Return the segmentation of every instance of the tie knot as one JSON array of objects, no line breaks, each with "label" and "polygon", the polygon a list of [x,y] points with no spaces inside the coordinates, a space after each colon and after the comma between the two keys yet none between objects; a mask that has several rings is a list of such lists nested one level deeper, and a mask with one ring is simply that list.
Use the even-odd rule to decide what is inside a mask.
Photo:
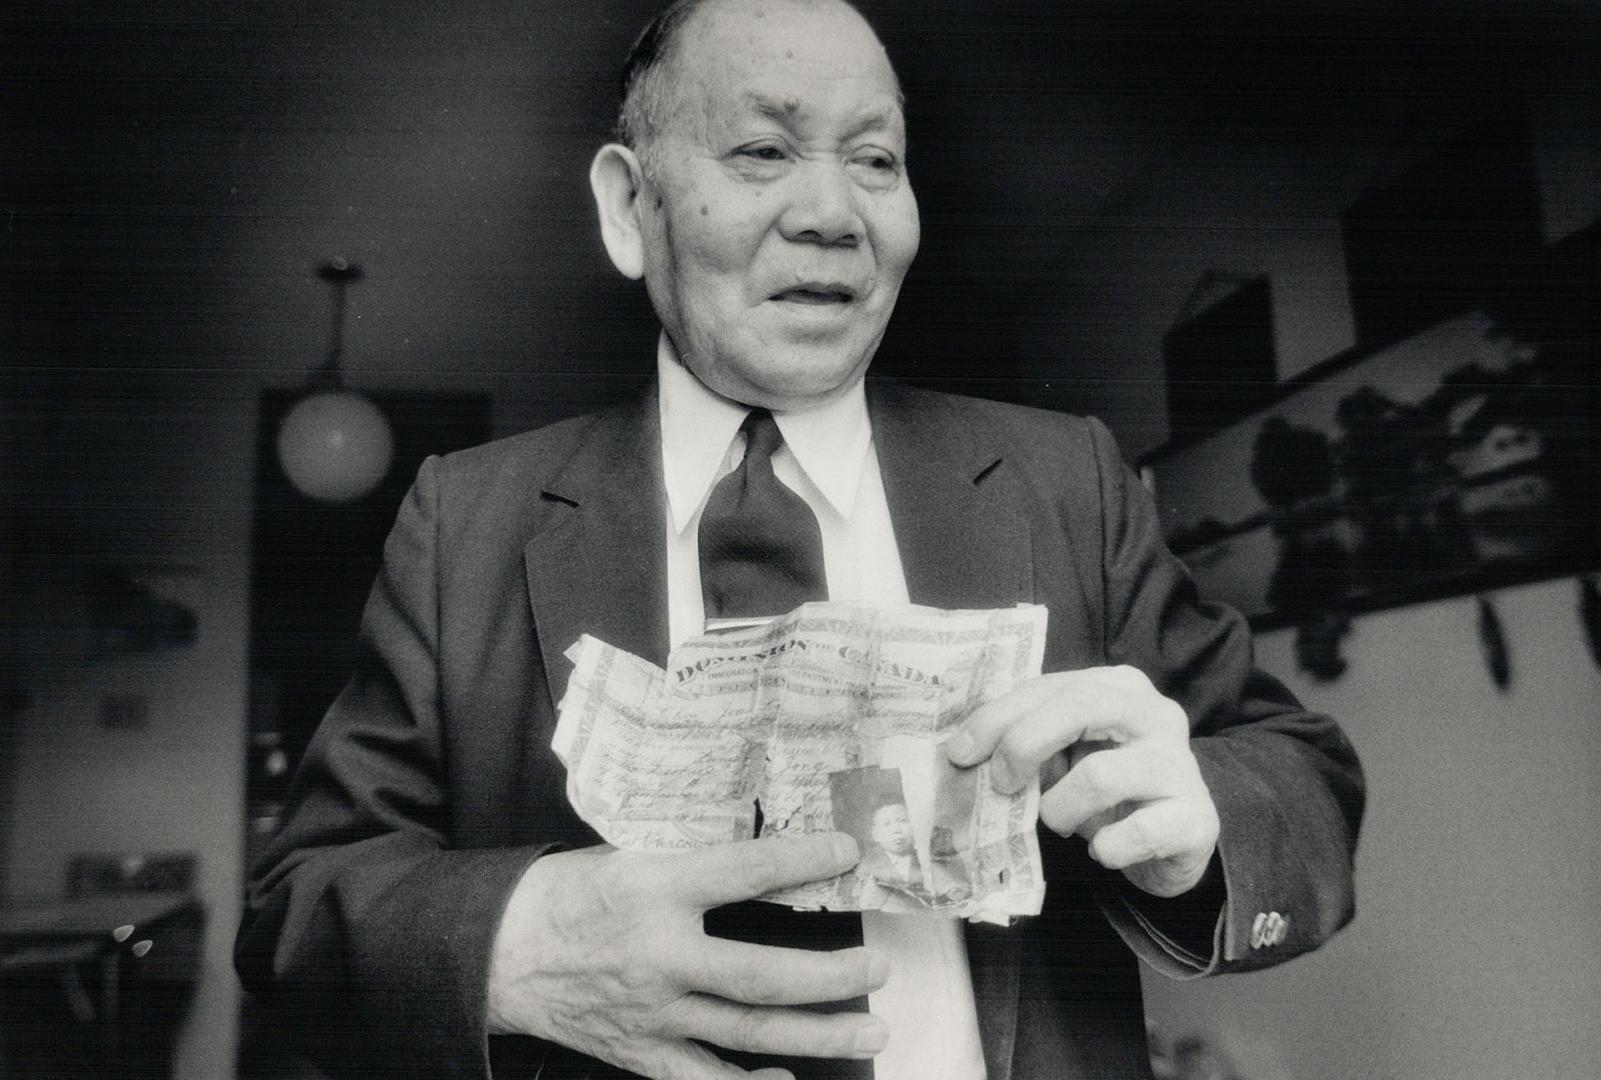
[{"label": "tie knot", "polygon": [[769,460],[783,442],[783,437],[770,411],[763,409],[756,409],[748,414],[741,426],[747,435],[747,456]]}]

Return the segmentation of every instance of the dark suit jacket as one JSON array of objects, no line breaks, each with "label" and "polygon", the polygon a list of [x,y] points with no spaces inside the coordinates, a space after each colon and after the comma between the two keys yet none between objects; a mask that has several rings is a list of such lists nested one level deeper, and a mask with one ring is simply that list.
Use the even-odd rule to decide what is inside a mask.
[{"label": "dark suit jacket", "polygon": [[[323,1060],[352,1075],[483,1077],[492,1051],[496,1077],[604,1068],[534,1040],[487,1040],[483,1028],[490,940],[509,892],[529,862],[553,845],[587,846],[597,839],[565,802],[563,769],[548,746],[569,667],[561,652],[584,631],[661,664],[667,651],[662,488],[655,394],[632,404],[426,463],[400,512],[362,623],[359,667],[318,731],[297,778],[286,827],[257,869],[236,951],[242,979]],[[1351,863],[1363,801],[1362,775],[1351,747],[1330,719],[1305,712],[1279,684],[1252,669],[1250,634],[1236,614],[1198,602],[1183,568],[1163,548],[1153,507],[1098,423],[1035,410],[874,385],[868,399],[884,484],[912,601],[965,609],[1038,601],[1050,609],[1046,671],[1130,663],[1188,710],[1197,756],[1221,815],[1220,868],[1211,887],[1174,903],[1147,897],[1088,860],[1083,843],[1042,832],[1048,888],[1044,915],[1009,929],[966,929],[989,1080],[1149,1076],[1135,953],[1174,976],[1262,967],[1318,946],[1353,915]],[[1273,910],[1289,920],[1282,944],[1252,948],[1251,922]]]}]

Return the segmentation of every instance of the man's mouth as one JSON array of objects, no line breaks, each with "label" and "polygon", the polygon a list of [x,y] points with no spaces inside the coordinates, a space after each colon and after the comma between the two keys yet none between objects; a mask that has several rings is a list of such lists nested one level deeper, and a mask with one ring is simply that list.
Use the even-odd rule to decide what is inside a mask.
[{"label": "man's mouth", "polygon": [[770,299],[776,301],[814,305],[848,304],[856,298],[855,289],[841,283],[802,283],[774,294]]}]

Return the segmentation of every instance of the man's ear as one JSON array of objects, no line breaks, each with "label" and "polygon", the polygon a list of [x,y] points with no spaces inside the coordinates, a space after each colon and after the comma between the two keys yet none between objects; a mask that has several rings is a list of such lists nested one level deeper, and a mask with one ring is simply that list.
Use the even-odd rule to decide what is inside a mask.
[{"label": "man's ear", "polygon": [[616,268],[629,279],[639,280],[644,274],[644,243],[639,203],[643,196],[643,172],[637,156],[632,150],[618,143],[610,143],[600,148],[592,162],[589,175],[592,192],[596,202],[603,244]]}]

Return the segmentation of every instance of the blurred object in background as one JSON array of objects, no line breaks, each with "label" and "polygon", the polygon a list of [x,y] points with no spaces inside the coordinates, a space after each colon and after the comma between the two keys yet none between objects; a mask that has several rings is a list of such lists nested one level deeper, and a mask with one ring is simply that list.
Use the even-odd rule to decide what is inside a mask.
[{"label": "blurred object in background", "polygon": [[0,907],[0,1077],[39,1080],[111,1076],[124,1080],[157,1080],[171,1075],[174,1048],[194,994],[200,966],[204,914],[192,891],[197,864],[193,853],[83,853],[72,858],[64,899],[7,900]]},{"label": "blurred object in background", "polygon": [[1153,1077],[1157,1080],[1253,1080],[1238,1069],[1223,1050],[1213,1042],[1197,1034],[1188,1034],[1172,1039],[1165,1037],[1156,1021],[1147,1018],[1147,1027]]},{"label": "blurred object in background", "polygon": [[360,267],[337,257],[319,267],[318,276],[331,284],[333,301],[332,323],[325,362],[313,372],[304,396],[288,412],[278,429],[277,448],[279,461],[294,487],[303,495],[322,502],[343,503],[362,498],[374,490],[387,476],[394,457],[394,434],[387,416],[371,399],[345,387],[341,370],[347,287],[364,277]]}]

